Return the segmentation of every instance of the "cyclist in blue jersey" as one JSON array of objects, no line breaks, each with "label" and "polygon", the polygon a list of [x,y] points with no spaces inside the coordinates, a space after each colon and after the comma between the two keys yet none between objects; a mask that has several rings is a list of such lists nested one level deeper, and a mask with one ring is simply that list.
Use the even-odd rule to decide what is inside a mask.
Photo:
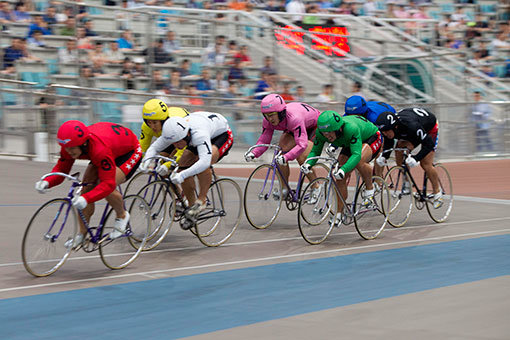
[{"label": "cyclist in blue jersey", "polygon": [[[396,110],[390,105],[383,102],[377,101],[366,101],[363,97],[356,95],[350,97],[346,100],[345,107],[345,115],[359,115],[365,117],[369,121],[375,124],[375,123],[380,114],[396,113]],[[381,176],[383,167],[376,163],[374,166],[374,171],[376,175]],[[385,144],[389,143],[389,140],[385,137],[383,137]]]}]

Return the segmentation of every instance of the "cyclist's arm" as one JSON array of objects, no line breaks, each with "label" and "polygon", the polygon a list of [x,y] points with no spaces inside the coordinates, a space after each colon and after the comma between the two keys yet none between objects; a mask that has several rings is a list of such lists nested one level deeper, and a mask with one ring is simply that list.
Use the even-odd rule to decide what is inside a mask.
[{"label": "cyclist's arm", "polygon": [[392,150],[390,149],[394,148],[395,140],[396,139],[390,139],[383,135],[383,147],[382,156],[387,159],[389,158],[392,152]]},{"label": "cyclist's arm", "polygon": [[207,169],[211,165],[212,155],[212,151],[211,138],[208,136],[197,136],[195,135],[193,139],[193,144],[196,145],[197,150],[199,159],[192,166],[187,169],[182,171],[181,174],[184,179],[201,173]]},{"label": "cyclist's arm", "polygon": [[[258,140],[257,140],[256,144],[270,144],[271,142],[274,131],[274,129],[271,124],[264,119],[263,122],[263,128],[262,133]],[[261,156],[267,149],[267,147],[258,147],[260,148],[256,148],[252,151],[256,158]]]},{"label": "cyclist's arm", "polygon": [[99,155],[91,155],[92,163],[97,167],[99,182],[92,190],[82,195],[88,203],[92,203],[100,200],[104,198],[110,194],[115,190],[116,184],[116,165],[113,157],[110,152],[103,152]]},{"label": "cyclist's arm", "polygon": [[162,134],[154,143],[152,143],[145,153],[145,159],[156,156],[157,155],[162,151],[171,145],[172,144],[168,142]]},{"label": "cyclist's arm", "polygon": [[[63,149],[61,152],[61,156],[58,161],[56,165],[53,167],[52,172],[62,172],[67,174],[70,172],[75,160],[68,155]],[[64,181],[64,177],[60,176],[50,176],[45,179],[49,184],[49,188],[53,187],[60,184]]]},{"label": "cyclist's arm", "polygon": [[144,122],[141,127],[141,131],[139,141],[143,154],[147,151],[151,144],[154,133],[146,124],[145,122]]},{"label": "cyclist's arm", "polygon": [[296,145],[290,150],[284,156],[287,161],[293,160],[297,158],[305,150],[308,145],[308,137],[306,127],[304,121],[300,121],[299,123],[293,126],[288,129],[293,132],[295,143]]},{"label": "cyclist's arm", "polygon": [[345,173],[352,171],[361,160],[362,146],[362,141],[361,134],[356,126],[349,126],[345,125],[344,129],[344,133],[346,136],[350,136],[349,141],[349,147],[351,152],[351,156],[349,157],[347,161],[341,168]]},{"label": "cyclist's arm", "polygon": [[[321,155],[326,139],[319,133],[317,132],[313,147],[309,154],[307,158],[315,157]],[[308,160],[305,162],[313,166],[316,164],[317,160],[318,159],[316,159],[308,161]]]}]

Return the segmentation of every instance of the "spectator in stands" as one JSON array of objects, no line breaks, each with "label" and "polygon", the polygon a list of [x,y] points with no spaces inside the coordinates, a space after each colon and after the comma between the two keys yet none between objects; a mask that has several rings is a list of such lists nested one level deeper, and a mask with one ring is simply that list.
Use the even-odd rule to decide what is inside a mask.
[{"label": "spectator in stands", "polygon": [[261,72],[265,72],[267,73],[272,72],[277,73],[276,70],[273,65],[273,58],[270,56],[265,56],[263,61],[264,65],[263,66],[260,70]]},{"label": "spectator in stands", "polygon": [[135,76],[133,70],[134,66],[130,58],[126,57],[123,61],[122,64],[122,68],[120,72],[120,74],[121,78],[125,80],[125,89],[128,90],[135,90],[135,82],[134,80]]},{"label": "spectator in stands", "polygon": [[331,1],[327,0],[319,0],[317,3],[319,7],[321,12],[328,13],[330,9],[333,9],[334,7],[333,3]]},{"label": "spectator in stands", "polygon": [[396,7],[393,12],[393,17],[400,19],[406,19],[410,17],[410,13],[405,9],[405,4],[403,3],[399,3],[395,4]]},{"label": "spectator in stands", "polygon": [[89,19],[86,19],[84,22],[84,27],[86,31],[86,36],[91,37],[95,37],[99,35],[93,30],[93,21]]},{"label": "spectator in stands", "polygon": [[462,26],[468,21],[468,17],[467,16],[463,11],[463,7],[461,6],[457,6],[454,13],[452,14],[451,15],[451,19],[455,22]]},{"label": "spectator in stands", "polygon": [[204,101],[199,97],[198,96],[197,91],[194,85],[190,84],[185,87],[185,92],[187,96],[192,96],[191,98],[187,98],[188,103],[191,105],[198,105],[196,106],[204,105]]},{"label": "spectator in stands", "polygon": [[464,48],[464,44],[463,41],[455,37],[454,33],[450,32],[446,34],[446,40],[445,47],[455,49],[459,49]]},{"label": "spectator in stands", "polygon": [[261,72],[261,80],[258,81],[255,88],[254,93],[254,99],[261,99],[268,94],[272,92],[276,92],[277,90],[276,88],[272,88],[269,84],[269,73],[263,72]]},{"label": "spectator in stands", "polygon": [[[115,11],[115,16],[117,24],[117,29],[123,31],[129,29],[130,25],[130,21],[132,20],[132,16],[131,13],[125,12],[120,10],[116,10],[118,11]],[[120,6],[121,9],[128,9],[128,1],[126,0],[122,0]]]},{"label": "spectator in stands", "polygon": [[230,0],[228,5],[229,9],[233,10],[237,10],[242,11],[246,10],[247,2],[243,0]]},{"label": "spectator in stands", "polygon": [[169,89],[171,94],[181,94],[182,92],[182,88],[181,77],[180,73],[178,69],[175,69],[171,71],[169,86]]},{"label": "spectator in stands", "polygon": [[376,16],[377,7],[373,0],[367,0],[363,5],[363,11],[365,16]]},{"label": "spectator in stands", "polygon": [[235,40],[231,40],[228,45],[228,50],[226,54],[228,60],[229,59],[231,60],[226,63],[232,64],[233,63],[233,59],[239,52],[238,46],[236,41]]},{"label": "spectator in stands", "polygon": [[210,73],[209,69],[204,67],[203,69],[202,67],[201,77],[200,79],[196,81],[195,85],[198,93],[202,93],[200,94],[205,95],[213,91],[212,81],[210,77]]},{"label": "spectator in stands", "polygon": [[121,37],[117,40],[119,47],[122,51],[129,51],[134,49],[135,48],[135,44],[133,39],[131,30],[126,30],[121,33]]},{"label": "spectator in stands", "polygon": [[441,36],[445,36],[457,26],[458,26],[458,22],[453,21],[450,14],[446,14],[445,13],[444,18],[439,24],[439,28]]},{"label": "spectator in stands", "polygon": [[166,34],[165,38],[163,41],[163,48],[167,53],[173,55],[171,54],[180,53],[181,51],[181,46],[180,42],[176,39],[174,31],[167,31]]},{"label": "spectator in stands", "polygon": [[[95,87],[95,85],[94,76],[92,72],[91,66],[86,64],[87,65],[83,65],[80,69],[80,75],[78,81],[78,85],[84,87]],[[83,102],[83,104],[88,104],[85,102]]]},{"label": "spectator in stands", "polygon": [[95,78],[96,77],[107,76],[111,74],[107,74],[104,69],[104,59],[98,58],[94,58],[96,59],[92,59],[92,62],[91,71]]},{"label": "spectator in stands", "polygon": [[230,69],[229,72],[228,76],[228,80],[231,81],[243,78],[245,78],[245,77],[241,64],[241,59],[237,58],[234,58],[233,64]]},{"label": "spectator in stands", "polygon": [[27,12],[25,3],[23,2],[19,2],[15,4],[15,9],[13,13],[13,18],[15,22],[18,22],[23,23],[23,22],[27,23],[31,21],[31,17],[29,13]]},{"label": "spectator in stands", "polygon": [[213,90],[214,90],[221,93],[226,93],[228,90],[229,86],[229,82],[225,79],[224,74],[222,70],[217,70],[216,75],[215,73],[215,78],[211,83]]},{"label": "spectator in stands", "polygon": [[468,60],[468,62],[471,66],[478,67],[486,64],[486,62],[483,58],[482,60],[482,52],[479,50],[475,51],[474,52],[472,58]]},{"label": "spectator in stands", "polygon": [[215,41],[214,43],[210,43],[206,49],[206,53],[212,52],[215,50],[215,46],[218,44],[222,45],[221,46],[222,53],[226,54],[228,51],[226,45],[226,37],[223,35],[218,35],[215,37]]},{"label": "spectator in stands", "polygon": [[281,92],[280,91],[280,96],[286,101],[294,101],[295,99],[295,98],[291,93],[291,89],[290,82],[283,82],[283,88]]},{"label": "spectator in stands", "polygon": [[510,47],[510,43],[508,42],[508,38],[505,32],[501,32],[497,34],[496,38],[493,39],[490,44],[491,56],[494,58],[502,58],[505,54],[498,51],[504,49],[502,50],[509,49]]},{"label": "spectator in stands", "polygon": [[29,25],[29,30],[27,36],[27,37],[31,37],[34,31],[37,30],[41,31],[43,35],[51,35],[52,33],[50,29],[48,28],[48,24],[44,21],[41,15],[35,15],[33,18],[33,23]]},{"label": "spectator in stands", "polygon": [[110,44],[109,49],[105,52],[106,62],[109,63],[117,64],[124,63],[125,59],[124,53],[119,49],[117,41],[111,41]]},{"label": "spectator in stands", "polygon": [[[46,132],[54,134],[53,133],[58,130],[56,113],[54,109],[57,106],[63,105],[64,103],[63,101],[54,97],[50,95],[43,95],[37,102],[41,111],[42,125]],[[55,94],[56,90],[50,82],[46,87],[44,92],[48,94]]]},{"label": "spectator in stands", "polygon": [[40,30],[34,30],[31,37],[27,38],[27,42],[29,47],[44,47],[47,45],[46,44],[42,39],[43,34],[42,33]]},{"label": "spectator in stands", "polygon": [[480,36],[485,32],[490,30],[489,22],[484,17],[481,13],[477,13],[475,19],[475,24],[474,29],[481,34],[480,35]]},{"label": "spectator in stands", "polygon": [[326,84],[324,85],[323,86],[323,91],[316,97],[315,101],[318,102],[327,103],[331,103],[336,102],[336,99],[333,93],[333,85],[331,84]]},{"label": "spectator in stands", "polygon": [[306,98],[305,89],[302,85],[300,85],[296,87],[296,89],[295,100],[301,102],[306,102]]},{"label": "spectator in stands", "polygon": [[43,16],[43,20],[47,23],[49,28],[53,30],[53,26],[57,24],[56,11],[56,7],[52,6],[50,6],[46,8],[46,11],[44,15]]},{"label": "spectator in stands", "polygon": [[66,47],[63,47],[59,49],[58,53],[58,57],[59,63],[78,63],[79,61],[79,56],[77,46],[77,41],[73,39],[74,40],[70,40],[66,41]]},{"label": "spectator in stands", "polygon": [[83,0],[75,0],[75,4],[72,6],[73,10],[73,16],[75,17],[76,21],[82,23],[87,19],[89,15],[87,11],[87,7],[83,4],[82,6]]},{"label": "spectator in stands", "polygon": [[252,60],[250,56],[248,54],[248,46],[246,45],[241,45],[239,53],[233,58],[239,58],[241,61],[241,67],[247,67],[252,66]]},{"label": "spectator in stands", "polygon": [[168,80],[163,77],[162,72],[161,70],[156,68],[157,69],[153,69],[152,73],[152,77],[151,81],[150,88],[151,91],[161,95],[162,94],[168,94],[169,92],[169,85]]},{"label": "spectator in stands", "polygon": [[93,61],[97,59],[99,59],[103,64],[106,62],[107,58],[106,54],[105,54],[103,49],[104,49],[103,43],[100,41],[96,41],[94,45],[94,49],[90,51],[89,52],[89,59]]},{"label": "spectator in stands", "polygon": [[478,46],[478,50],[481,52],[481,57],[483,60],[487,60],[491,59],[491,57],[489,51],[486,46],[486,44],[484,41],[480,41]]},{"label": "spectator in stands", "polygon": [[75,36],[76,34],[76,28],[75,30],[76,23],[76,19],[73,17],[68,17],[65,23],[65,26],[61,28],[60,33],[60,35],[67,36]]},{"label": "spectator in stands", "polygon": [[307,25],[318,25],[321,23],[321,19],[317,16],[311,14],[318,13],[319,13],[319,8],[317,4],[312,4],[307,7],[307,8],[306,12],[307,16],[304,16],[302,22]]},{"label": "spectator in stands", "polygon": [[351,92],[350,96],[359,96],[364,97],[363,93],[362,92],[362,84],[359,82],[354,82],[351,89]]},{"label": "spectator in stands", "polygon": [[491,66],[487,64],[481,66],[480,71],[486,75],[486,76],[491,77],[491,78],[496,76],[496,75],[493,70]]},{"label": "spectator in stands", "polygon": [[201,61],[202,65],[207,67],[220,66],[224,65],[226,60],[226,56],[222,51],[222,45],[218,43],[215,46],[215,50],[211,52],[204,54]]},{"label": "spectator in stands", "polygon": [[136,57],[133,59],[134,65],[133,73],[135,77],[146,77],[147,75],[145,67],[145,59],[142,57]]},{"label": "spectator in stands", "polygon": [[62,12],[54,14],[57,21],[57,23],[65,23],[69,17],[74,17],[73,11],[73,7],[71,6],[65,6]]},{"label": "spectator in stands", "polygon": [[480,91],[475,91],[473,95],[473,99],[475,103],[472,105],[471,112],[471,121],[475,130],[476,140],[476,147],[479,152],[484,150],[491,151],[493,150],[493,146],[492,141],[490,137],[490,133],[492,114],[492,110],[488,103],[480,103],[481,97]]},{"label": "spectator in stands", "polygon": [[92,42],[92,38],[86,36],[86,31],[84,27],[78,27],[76,36],[77,40],[77,49],[93,50],[94,46]]},{"label": "spectator in stands", "polygon": [[241,95],[243,97],[247,99],[251,99],[253,95],[253,89],[249,87],[247,80],[247,78],[243,76],[244,77],[239,78],[238,81],[238,91]]},{"label": "spectator in stands", "polygon": [[[302,0],[292,0],[286,4],[285,8],[286,12],[291,13],[302,13],[302,14],[306,13],[306,7]],[[302,24],[302,18],[304,18],[300,15],[293,15],[291,19],[293,23],[299,26],[303,25]]]},{"label": "spectator in stands", "polygon": [[142,53],[147,59],[148,63],[164,64],[170,62],[174,62],[174,57],[163,50],[163,39],[158,39],[152,43],[152,47],[145,49]]},{"label": "spectator in stands", "polygon": [[181,62],[179,67],[178,70],[180,74],[180,77],[186,77],[191,75],[190,72],[190,60],[188,59],[183,59]]},{"label": "spectator in stands", "polygon": [[5,1],[0,1],[0,23],[2,26],[2,30],[7,30],[8,28],[6,25],[14,21],[14,14],[11,8],[11,6],[9,2]]},{"label": "spectator in stands", "polygon": [[26,56],[23,47],[23,38],[17,37],[13,37],[11,43],[12,45],[8,47],[4,50],[3,57],[3,69],[2,74],[11,74],[15,73],[15,60],[23,60]]}]

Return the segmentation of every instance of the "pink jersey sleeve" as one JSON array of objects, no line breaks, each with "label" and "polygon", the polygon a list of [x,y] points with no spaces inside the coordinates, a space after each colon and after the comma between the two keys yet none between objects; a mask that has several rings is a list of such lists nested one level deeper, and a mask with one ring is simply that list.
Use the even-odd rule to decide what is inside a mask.
[{"label": "pink jersey sleeve", "polygon": [[[263,130],[261,135],[257,141],[256,144],[270,144],[271,142],[274,131],[274,127],[265,119],[263,119]],[[260,147],[253,150],[253,153],[257,159],[259,157],[267,150],[267,147]]]},{"label": "pink jersey sleeve", "polygon": [[306,148],[308,144],[308,140],[307,129],[315,128],[318,115],[318,110],[306,104],[298,103],[291,103],[287,105],[287,131],[291,132],[294,136],[295,142],[296,143],[295,147],[288,151],[284,156],[287,161],[293,160],[300,156],[301,154]]}]

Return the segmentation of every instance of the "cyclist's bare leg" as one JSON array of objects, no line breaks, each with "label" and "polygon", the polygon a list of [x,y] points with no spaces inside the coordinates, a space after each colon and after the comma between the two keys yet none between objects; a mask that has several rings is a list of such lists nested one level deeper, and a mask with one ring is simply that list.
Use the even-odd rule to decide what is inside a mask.
[{"label": "cyclist's bare leg", "polygon": [[433,188],[433,193],[436,194],[440,192],[438,175],[437,171],[433,165],[433,164],[435,153],[436,152],[432,151],[426,155],[420,162],[420,165],[426,173],[430,180]]},{"label": "cyclist's bare leg", "polygon": [[[397,143],[396,147],[399,148],[406,148],[410,150],[412,150],[414,149],[414,145],[410,142],[402,140],[399,140]],[[404,156],[402,151],[395,151],[395,158],[397,165],[401,166],[403,164],[404,160]]]},{"label": "cyclist's bare leg", "polygon": [[[209,189],[212,182],[212,171],[210,167],[208,169],[197,175],[199,183],[199,194],[198,199],[203,202],[206,202],[207,198],[207,194]],[[212,145],[212,152],[211,165],[215,164],[219,158],[219,152],[218,148],[214,145]]]},{"label": "cyclist's bare leg", "polygon": [[[116,217],[121,219],[125,218],[126,214],[124,207],[122,194],[116,189],[104,199],[111,205],[116,214]],[[117,167],[116,170],[116,184],[117,186],[125,182],[126,176],[122,170]]]},{"label": "cyclist's bare leg", "polygon": [[368,144],[362,144],[362,153],[361,158],[359,162],[356,166],[362,178],[365,183],[366,190],[372,190],[373,188],[372,177],[372,173],[373,169],[369,162],[372,157],[372,150]]},{"label": "cyclist's bare leg", "polygon": [[[341,195],[343,196],[344,200],[347,200],[348,196],[347,183],[347,179],[349,175],[350,177],[350,172],[346,174],[344,178],[340,180],[336,180],[336,183],[339,189]],[[338,158],[339,163],[339,167],[346,163],[349,157],[343,154],[340,154]],[[344,206],[342,200],[338,197],[337,201],[338,213],[343,212],[343,208]]]},{"label": "cyclist's bare leg", "polygon": [[[185,196],[188,201],[188,205],[191,206],[196,201],[195,190],[195,183],[194,176],[186,178],[181,185]],[[185,150],[182,155],[178,163],[181,168],[186,168],[193,164],[198,158],[198,157],[188,150]]]},{"label": "cyclist's bare leg", "polygon": [[[93,164],[89,164],[86,169],[84,173],[83,179],[83,183],[91,183],[88,185],[83,187],[82,194],[84,194],[92,190],[96,185],[98,179],[97,168]],[[95,208],[95,203],[89,203],[82,211],[83,214],[87,222],[90,222],[90,217],[94,214]],[[87,229],[83,222],[81,218],[78,218],[80,229],[80,233],[84,235],[87,233]]]}]

